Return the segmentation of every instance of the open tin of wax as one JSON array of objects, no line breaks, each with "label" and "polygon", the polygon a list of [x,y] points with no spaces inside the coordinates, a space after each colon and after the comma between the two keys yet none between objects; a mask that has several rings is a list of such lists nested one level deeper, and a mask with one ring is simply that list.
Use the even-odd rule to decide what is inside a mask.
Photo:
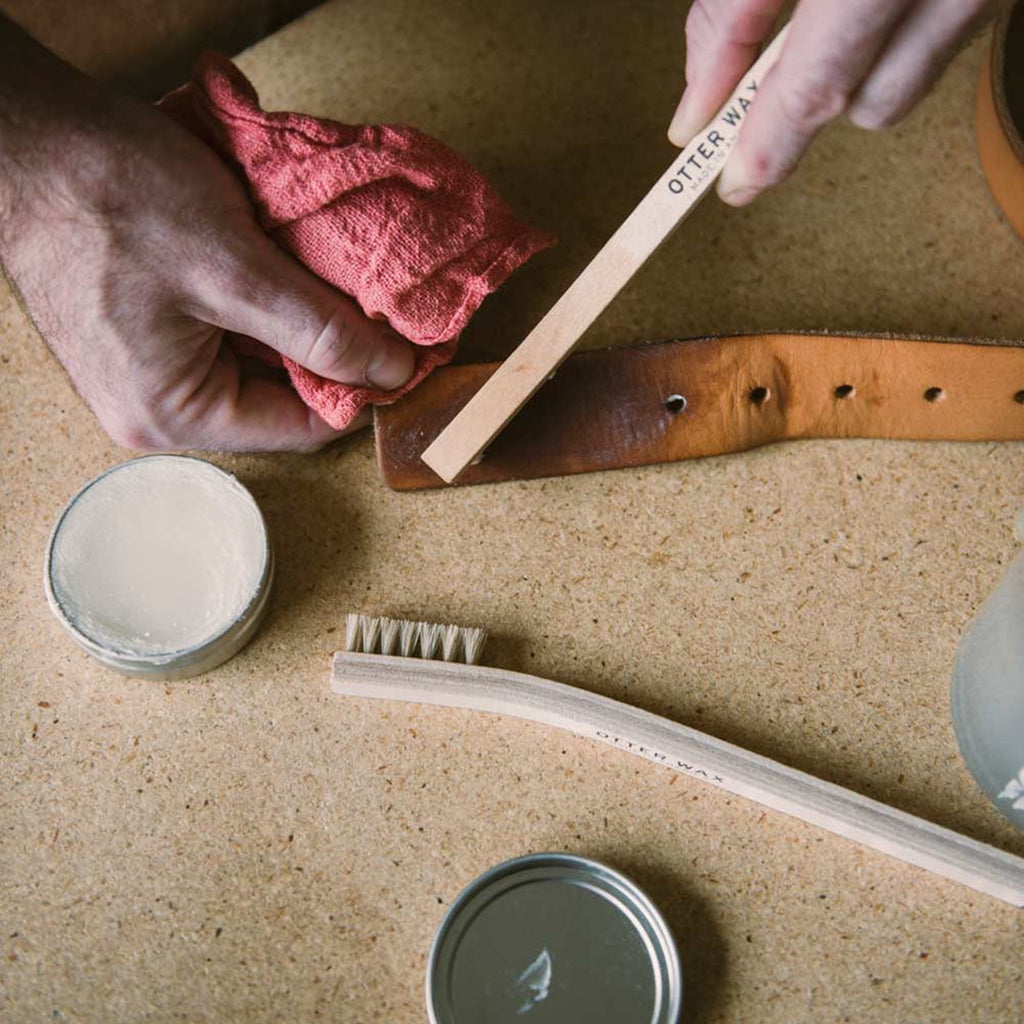
[{"label": "open tin of wax", "polygon": [[108,470],[85,485],[64,508],[53,529],[46,552],[44,584],[49,605],[68,634],[95,659],[123,674],[159,679],[179,679],[208,671],[235,655],[255,633],[266,610],[274,572],[273,554],[265,523],[253,496],[234,476],[201,459],[175,455],[155,455],[135,459]]},{"label": "open tin of wax", "polygon": [[671,931],[652,901],[627,877],[595,861],[569,854],[543,853],[510,860],[486,872],[459,895],[444,918],[430,952],[425,990],[431,1024],[677,1024],[682,998],[682,973]]}]

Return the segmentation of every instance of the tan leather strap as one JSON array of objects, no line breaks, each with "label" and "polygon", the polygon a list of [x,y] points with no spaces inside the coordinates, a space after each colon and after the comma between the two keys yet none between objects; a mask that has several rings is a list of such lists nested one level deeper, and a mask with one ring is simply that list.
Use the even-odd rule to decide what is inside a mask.
[{"label": "tan leather strap", "polygon": [[[465,470],[455,483],[465,484],[551,476],[656,463],[735,452],[787,439],[851,437],[964,441],[1024,439],[1024,342],[787,334],[780,333],[663,342],[636,347],[583,352],[571,356],[486,452],[483,460]],[[395,405],[375,409],[378,458],[386,484],[398,490],[445,486],[421,460],[419,455],[500,364],[493,363],[443,367]]]},{"label": "tan leather strap", "polygon": [[979,156],[992,193],[1010,223],[1020,235],[1024,236],[1024,140],[1018,127],[1024,119],[1024,4],[1017,3],[1007,8],[997,22],[988,58],[982,70],[977,95],[976,134]]}]

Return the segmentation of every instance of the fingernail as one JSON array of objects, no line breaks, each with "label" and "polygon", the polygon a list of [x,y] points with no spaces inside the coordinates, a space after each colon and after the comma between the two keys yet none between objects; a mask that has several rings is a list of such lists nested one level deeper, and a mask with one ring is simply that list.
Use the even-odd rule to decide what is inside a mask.
[{"label": "fingernail", "polygon": [[693,94],[691,90],[685,90],[671,121],[668,133],[669,140],[679,148],[685,147],[702,127],[700,111],[694,109]]},{"label": "fingernail", "polygon": [[736,207],[741,207],[746,205],[753,201],[758,194],[758,190],[754,188],[745,188],[741,187],[727,192],[719,192],[720,199],[727,204]]},{"label": "fingernail", "polygon": [[391,331],[385,331],[374,355],[366,367],[366,379],[372,386],[380,390],[393,390],[405,384],[414,373],[415,359],[410,343]]}]

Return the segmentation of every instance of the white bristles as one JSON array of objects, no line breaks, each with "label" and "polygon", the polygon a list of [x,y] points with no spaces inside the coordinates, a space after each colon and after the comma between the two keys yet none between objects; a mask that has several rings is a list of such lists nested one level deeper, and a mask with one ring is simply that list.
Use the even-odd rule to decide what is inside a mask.
[{"label": "white bristles", "polygon": [[380,631],[381,621],[379,617],[367,616],[361,616],[362,632],[362,649],[364,653],[374,653],[375,651]]},{"label": "white bristles", "polygon": [[487,638],[487,633],[484,629],[475,627],[465,627],[461,630],[464,652],[464,660],[466,664],[476,664],[481,654]]},{"label": "white bristles", "polygon": [[400,620],[399,633],[400,637],[399,648],[401,657],[416,657],[416,648],[419,635],[419,623],[407,620]]},{"label": "white bristles", "polygon": [[441,643],[443,626],[424,622],[420,622],[419,626],[420,638],[420,657],[429,660],[435,657]]},{"label": "white bristles", "polygon": [[395,651],[395,647],[399,632],[400,625],[399,621],[391,618],[383,617],[380,620],[380,652],[384,655],[392,655]]},{"label": "white bristles", "polygon": [[362,646],[361,641],[362,628],[361,623],[361,616],[350,612],[346,617],[345,650],[349,652],[355,652],[361,650]]},{"label": "white bristles", "polygon": [[486,631],[478,628],[436,624],[384,617],[351,614],[346,616],[345,651],[352,653],[396,655],[407,658],[442,659],[448,662],[463,661],[467,664],[477,664],[487,637]]},{"label": "white bristles", "polygon": [[461,628],[456,625],[443,626],[442,647],[442,656],[444,661],[451,662],[458,658],[461,645],[460,640]]}]

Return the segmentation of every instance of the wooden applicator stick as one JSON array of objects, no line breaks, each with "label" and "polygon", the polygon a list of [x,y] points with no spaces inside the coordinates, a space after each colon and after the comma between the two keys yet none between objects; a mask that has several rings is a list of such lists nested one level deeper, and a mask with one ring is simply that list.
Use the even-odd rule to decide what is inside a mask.
[{"label": "wooden applicator stick", "polygon": [[448,483],[476,458],[570,353],[581,336],[637,271],[693,209],[718,176],[736,142],[744,117],[764,77],[777,60],[788,29],[783,28],[743,79],[736,91],[706,128],[692,140],[544,318],[424,452],[421,459]]}]

